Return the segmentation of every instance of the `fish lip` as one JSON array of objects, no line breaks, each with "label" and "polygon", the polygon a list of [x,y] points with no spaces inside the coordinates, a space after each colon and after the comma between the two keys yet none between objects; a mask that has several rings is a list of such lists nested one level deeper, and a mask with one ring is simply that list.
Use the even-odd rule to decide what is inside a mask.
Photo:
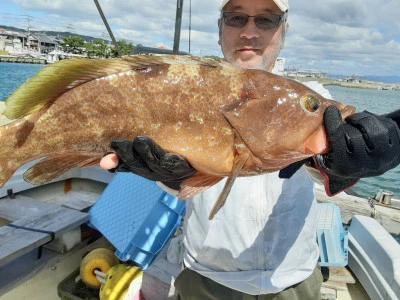
[{"label": "fish lip", "polygon": [[343,121],[348,117],[355,113],[355,107],[350,105],[347,105],[340,109],[340,110],[342,117]]}]

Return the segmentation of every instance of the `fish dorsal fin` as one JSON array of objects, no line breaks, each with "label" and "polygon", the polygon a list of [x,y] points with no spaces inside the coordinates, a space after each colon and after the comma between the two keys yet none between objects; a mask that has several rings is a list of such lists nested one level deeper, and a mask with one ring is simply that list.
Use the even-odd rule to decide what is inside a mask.
[{"label": "fish dorsal fin", "polygon": [[137,70],[159,65],[184,64],[201,65],[211,67],[217,67],[221,65],[215,61],[185,56],[174,56],[136,55],[113,59],[99,59],[77,58],[66,59],[43,68],[16,89],[12,95],[6,100],[6,109],[3,114],[9,119],[16,119],[21,118],[39,110],[44,106],[57,98],[64,93],[80,85],[93,80],[110,75],[133,70]]}]

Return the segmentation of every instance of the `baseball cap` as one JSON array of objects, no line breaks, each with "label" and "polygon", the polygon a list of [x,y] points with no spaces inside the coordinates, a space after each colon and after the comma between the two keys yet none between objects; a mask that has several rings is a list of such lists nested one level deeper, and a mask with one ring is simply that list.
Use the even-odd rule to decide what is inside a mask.
[{"label": "baseball cap", "polygon": [[[280,9],[283,12],[287,11],[289,8],[288,0],[273,0],[275,3]],[[222,0],[220,8],[221,12],[224,7],[230,0]]]}]

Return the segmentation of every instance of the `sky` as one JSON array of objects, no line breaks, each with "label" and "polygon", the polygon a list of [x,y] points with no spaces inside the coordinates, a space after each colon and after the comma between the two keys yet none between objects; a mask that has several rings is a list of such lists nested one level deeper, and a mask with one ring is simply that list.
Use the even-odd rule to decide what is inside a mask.
[{"label": "sky", "polygon": [[[400,19],[398,15],[400,11],[400,0],[327,0],[321,1],[291,0],[288,20],[290,27],[286,37],[285,47],[280,56],[286,59],[286,68],[312,69],[333,74],[364,76],[372,75],[379,76],[400,76]],[[93,0],[0,0],[0,24],[27,29],[28,23],[31,30],[42,30],[67,31],[100,38],[110,39]],[[172,49],[173,45],[177,0],[98,0],[116,39],[149,46],[165,46]],[[190,53],[197,56],[210,55],[222,56],[218,43],[218,34],[217,23],[220,0],[184,0],[180,49],[182,51],[189,51],[189,26],[190,28]]]}]

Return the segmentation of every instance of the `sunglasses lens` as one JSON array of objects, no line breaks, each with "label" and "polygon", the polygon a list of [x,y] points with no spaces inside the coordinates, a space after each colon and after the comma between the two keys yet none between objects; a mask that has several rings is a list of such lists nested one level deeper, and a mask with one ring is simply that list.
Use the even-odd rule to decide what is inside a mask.
[{"label": "sunglasses lens", "polygon": [[255,23],[258,28],[265,28],[263,29],[271,28],[275,28],[280,24],[281,18],[281,17],[277,15],[265,14],[263,15],[259,15],[255,16]]},{"label": "sunglasses lens", "polygon": [[249,18],[246,14],[230,12],[224,12],[223,15],[224,21],[226,25],[234,27],[243,27],[248,22],[248,18]]},{"label": "sunglasses lens", "polygon": [[[254,15],[254,20],[257,27],[264,29],[274,28],[278,27],[283,17],[278,15],[272,14],[260,14],[255,16]],[[250,16],[247,15],[247,14],[235,12],[223,12],[222,16],[225,24],[229,26],[236,27],[242,27],[246,25]]]}]

